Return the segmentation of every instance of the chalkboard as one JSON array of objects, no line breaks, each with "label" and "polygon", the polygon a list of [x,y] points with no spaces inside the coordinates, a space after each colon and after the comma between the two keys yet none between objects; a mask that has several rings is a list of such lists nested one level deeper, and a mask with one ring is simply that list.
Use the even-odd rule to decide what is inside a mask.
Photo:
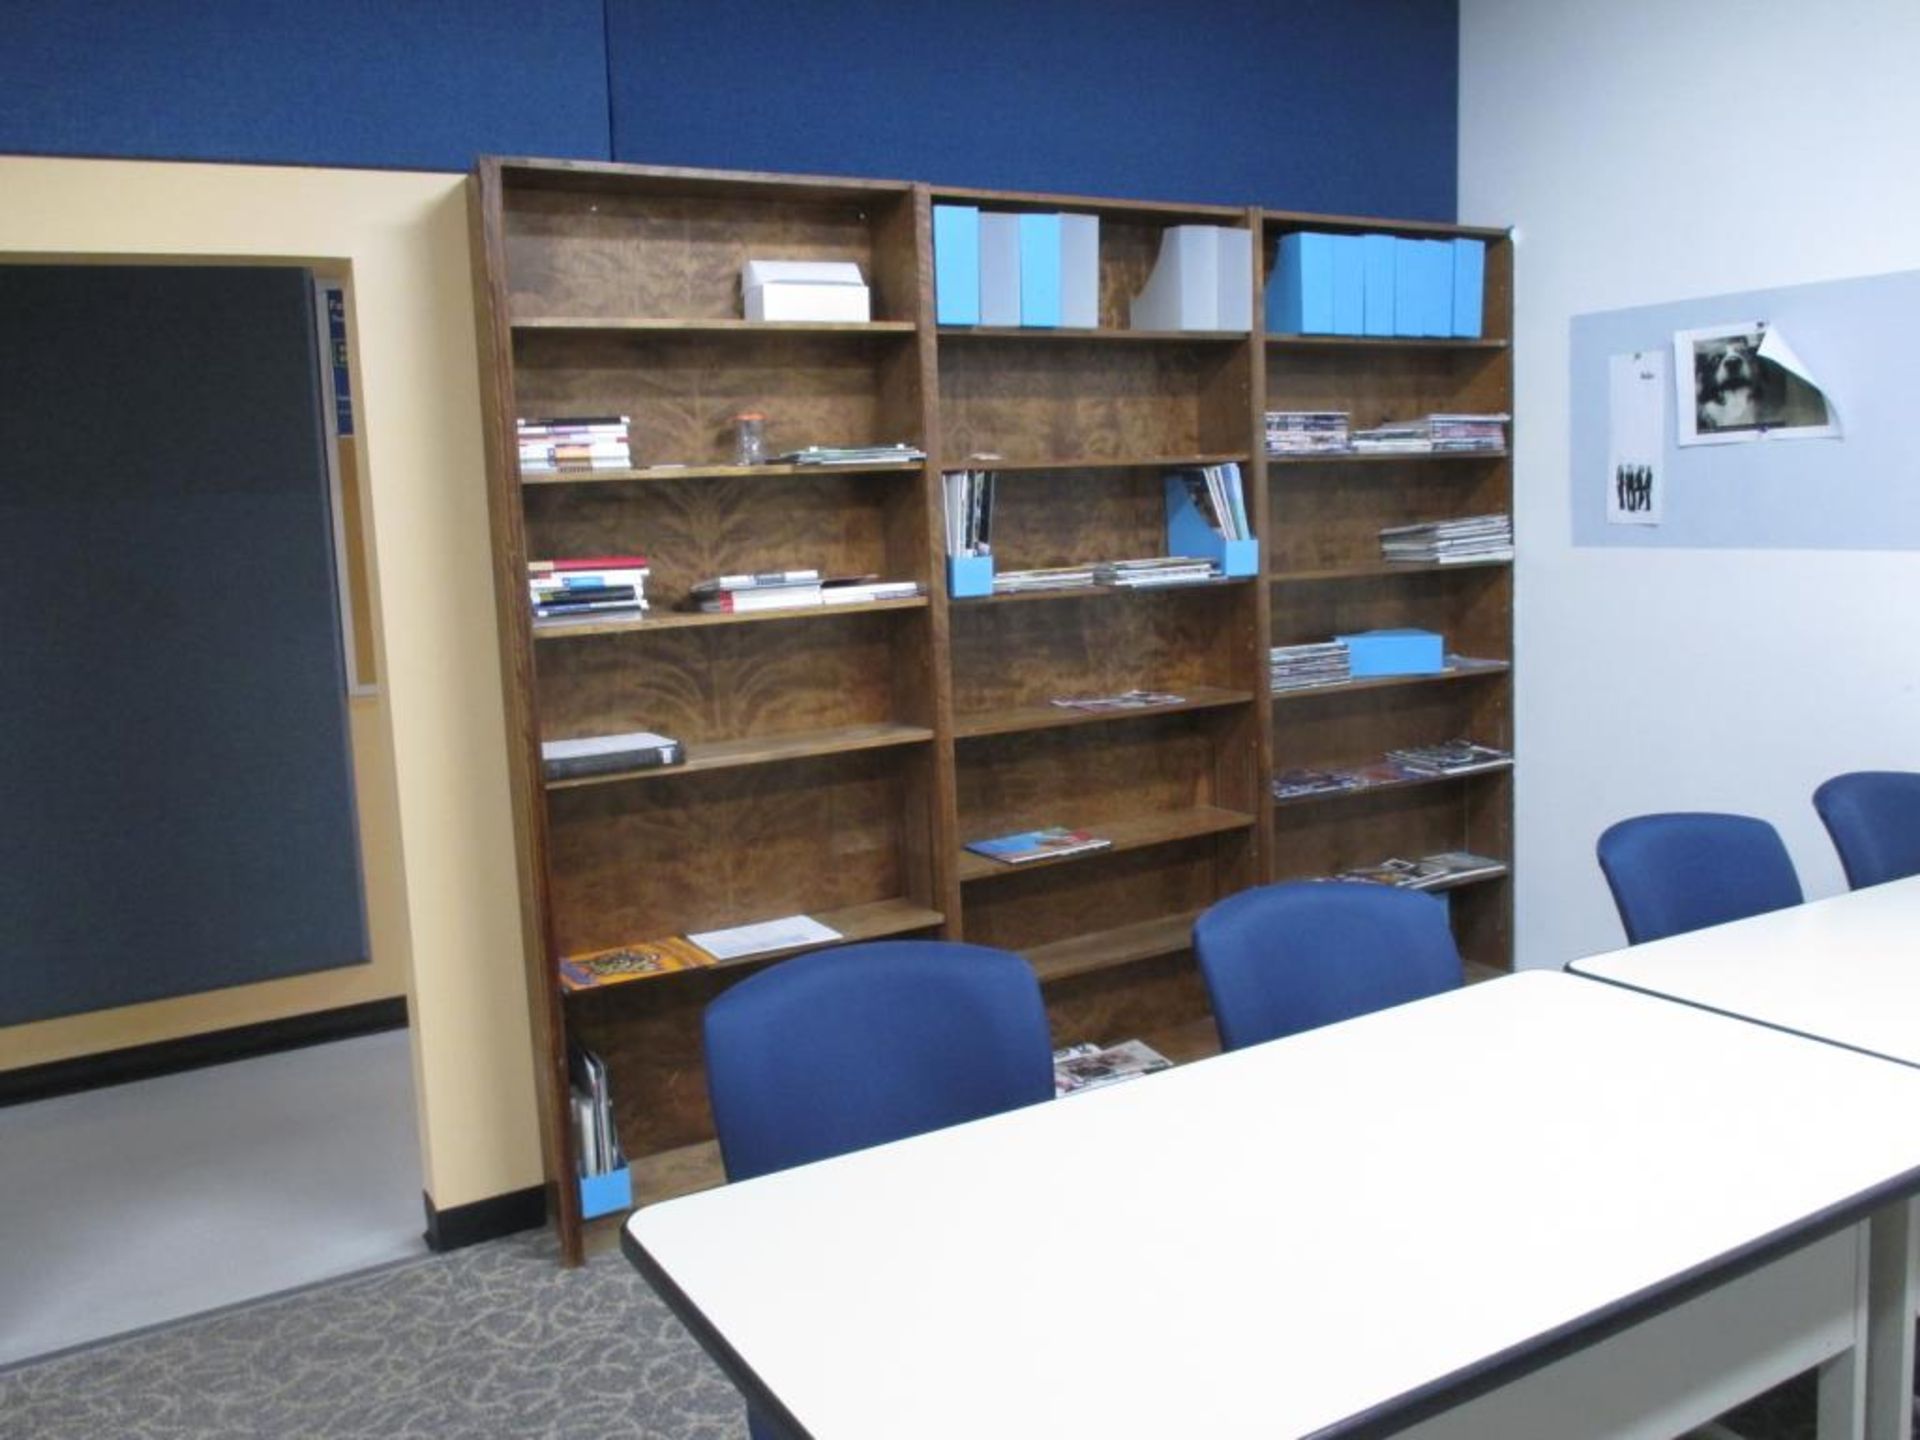
[{"label": "chalkboard", "polygon": [[0,611],[7,629],[0,710],[0,1024],[11,1024],[367,962],[311,276],[299,268],[0,265]]},{"label": "chalkboard", "polygon": [[[1920,312],[1920,271],[1900,273],[1709,297],[1579,316],[1571,322],[1570,472],[1573,544],[1588,546],[1895,549],[1920,547],[1920,451],[1912,443],[1913,385],[1909,327]],[[1666,396],[1663,524],[1651,526],[1608,524],[1608,358],[1640,350],[1665,350],[1671,373],[1673,332],[1756,319],[1783,334],[1838,411],[1842,437],[1682,448],[1676,444],[1675,395]]]}]

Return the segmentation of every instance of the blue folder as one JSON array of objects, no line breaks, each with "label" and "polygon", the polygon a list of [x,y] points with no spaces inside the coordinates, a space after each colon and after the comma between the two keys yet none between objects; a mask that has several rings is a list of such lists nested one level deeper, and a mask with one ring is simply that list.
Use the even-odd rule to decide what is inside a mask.
[{"label": "blue folder", "polygon": [[1453,335],[1454,281],[1454,246],[1452,240],[1422,240],[1425,272],[1422,287],[1424,317],[1420,333],[1427,336],[1444,337]]},{"label": "blue folder", "polygon": [[1364,317],[1365,276],[1362,237],[1355,235],[1332,235],[1332,275],[1333,287],[1331,329],[1334,334],[1357,335],[1365,333]]},{"label": "blue folder", "polygon": [[1282,334],[1333,333],[1333,236],[1314,232],[1293,232],[1282,235],[1273,283],[1269,288],[1267,304],[1267,329]]},{"label": "blue folder", "polygon": [[1360,237],[1362,247],[1364,300],[1363,333],[1370,336],[1392,336],[1396,334],[1395,305],[1396,271],[1396,238],[1385,234],[1368,234]]},{"label": "blue folder", "polygon": [[980,256],[979,209],[973,206],[934,205],[933,224],[937,323],[945,325],[978,325],[980,321]]},{"label": "blue folder", "polygon": [[1452,335],[1466,338],[1480,338],[1483,332],[1485,242],[1476,238],[1459,237],[1453,241]]},{"label": "blue folder", "polygon": [[1060,218],[1057,213],[1019,215],[1020,283],[1020,322],[1023,326],[1057,328],[1061,322],[1061,274],[1062,244]]}]

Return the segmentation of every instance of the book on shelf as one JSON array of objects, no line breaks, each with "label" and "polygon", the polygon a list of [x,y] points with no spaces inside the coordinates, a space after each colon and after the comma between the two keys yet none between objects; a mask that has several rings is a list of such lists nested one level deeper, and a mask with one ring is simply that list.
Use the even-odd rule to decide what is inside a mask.
[{"label": "book on shelf", "polygon": [[685,750],[680,741],[650,732],[623,733],[544,741],[541,746],[543,771],[546,780],[556,780],[671,766],[685,763]]},{"label": "book on shelf", "polygon": [[967,843],[968,850],[1000,862],[1014,865],[1106,848],[1112,844],[1110,839],[1099,837],[1086,830],[1056,826],[1014,833]]},{"label": "book on shelf", "polygon": [[551,618],[611,611],[646,612],[645,584],[650,572],[647,558],[636,554],[528,561],[529,599],[536,617]]},{"label": "book on shelf", "polygon": [[1348,683],[1352,676],[1350,648],[1340,640],[1271,647],[1269,663],[1270,688],[1276,692]]},{"label": "book on shelf", "polygon": [[1389,561],[1436,564],[1459,564],[1513,559],[1512,519],[1507,514],[1490,514],[1383,528],[1378,533],[1383,558]]},{"label": "book on shelf", "polygon": [[810,568],[727,575],[720,576],[698,582],[689,589],[692,595],[703,598],[724,593],[816,584],[821,580],[820,571]]},{"label": "book on shelf", "polygon": [[561,988],[568,992],[596,989],[680,971],[713,967],[718,958],[682,936],[675,936],[562,957],[558,965]]},{"label": "book on shelf", "polygon": [[925,451],[913,445],[898,443],[883,445],[861,446],[810,446],[780,454],[777,458],[779,462],[799,466],[906,464],[925,459]]},{"label": "book on shelf", "polygon": [[519,467],[523,473],[552,473],[570,470],[626,469],[631,465],[628,416],[594,416],[569,418],[519,419],[516,423]]},{"label": "book on shelf", "polygon": [[1464,739],[1455,739],[1441,744],[1398,748],[1387,751],[1387,757],[1411,775],[1461,775],[1504,768],[1512,763],[1512,752]]},{"label": "book on shelf", "polygon": [[1172,1068],[1172,1061],[1136,1038],[1105,1047],[1087,1043],[1065,1047],[1053,1053],[1056,1097],[1083,1092]]},{"label": "book on shelf", "polygon": [[774,919],[709,931],[691,933],[687,938],[701,949],[721,960],[733,960],[777,951],[829,944],[844,938],[842,933],[805,914],[795,914]]},{"label": "book on shelf", "polygon": [[[748,585],[712,588],[716,582],[703,582],[692,591],[697,610],[711,614],[742,614],[779,610],[868,603],[914,597],[921,593],[917,581],[886,581],[872,575],[820,579],[816,571],[783,572],[789,576],[812,575],[815,579],[763,579]],[[745,577],[721,577],[737,581]]]},{"label": "book on shelf", "polygon": [[1184,703],[1184,697],[1178,694],[1138,689],[1129,690],[1106,695],[1065,696],[1052,698],[1049,703],[1056,707],[1092,712],[1120,711],[1152,708]]},{"label": "book on shelf", "polygon": [[1348,411],[1267,411],[1265,415],[1265,440],[1268,455],[1285,456],[1348,453],[1351,449],[1351,418]]}]

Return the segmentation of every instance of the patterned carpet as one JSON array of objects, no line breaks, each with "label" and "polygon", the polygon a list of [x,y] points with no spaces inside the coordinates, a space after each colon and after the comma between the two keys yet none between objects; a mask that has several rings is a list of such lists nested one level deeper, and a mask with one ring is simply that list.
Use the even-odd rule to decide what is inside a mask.
[{"label": "patterned carpet", "polygon": [[0,1372],[0,1437],[9,1440],[234,1440],[273,1436],[275,1440],[472,1440],[535,1436],[572,1440],[743,1440],[746,1430],[739,1396],[615,1250],[575,1271],[561,1270],[549,1232],[529,1234],[356,1277]]},{"label": "patterned carpet", "polygon": [[[549,1233],[533,1233],[363,1275],[0,1372],[0,1440],[404,1440],[494,1440],[498,1437],[547,1437],[564,1440],[745,1440],[744,1414],[737,1394],[617,1251],[607,1251],[574,1272],[560,1269]],[[1812,1440],[1812,1385],[1803,1379],[1729,1416],[1744,1440]]]}]

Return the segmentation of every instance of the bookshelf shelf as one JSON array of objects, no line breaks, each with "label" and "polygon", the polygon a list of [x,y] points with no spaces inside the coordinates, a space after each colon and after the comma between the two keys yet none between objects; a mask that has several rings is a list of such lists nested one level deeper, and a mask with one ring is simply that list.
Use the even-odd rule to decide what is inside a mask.
[{"label": "bookshelf shelf", "polygon": [[608,784],[662,781],[718,770],[778,763],[861,751],[927,743],[934,738],[934,731],[923,726],[875,724],[776,736],[687,743],[685,761],[681,764],[546,781],[549,792]]},{"label": "bookshelf shelf", "polygon": [[1183,331],[1141,330],[1118,328],[1077,329],[1073,328],[940,326],[938,333],[943,341],[968,339],[1049,342],[1189,344],[1206,345],[1245,344],[1249,338],[1246,331],[1189,330]]},{"label": "bookshelf shelf", "polygon": [[977,456],[943,462],[938,468],[947,471],[972,468],[1006,475],[1134,469],[1181,469],[1228,463],[1247,464],[1249,457],[1245,452],[1235,453],[1149,455],[1084,456],[1048,459],[1006,459]]},{"label": "bookshelf shelf", "polygon": [[1405,687],[1496,678],[1507,675],[1511,668],[1509,662],[1482,662],[1472,667],[1451,668],[1437,673],[1359,679],[1336,684],[1271,691],[1270,698],[1276,704],[1335,698],[1361,692],[1391,690]]},{"label": "bookshelf shelf", "polygon": [[1385,464],[1456,464],[1462,462],[1500,462],[1510,458],[1507,451],[1420,452],[1402,453],[1354,452],[1301,455],[1268,456],[1268,466],[1302,467],[1328,465]]},{"label": "bookshelf shelf", "polygon": [[1350,801],[1391,794],[1395,792],[1434,786],[1455,785],[1507,776],[1513,766],[1509,763],[1464,773],[1445,775],[1414,775],[1371,783],[1348,789],[1274,799],[1275,810],[1324,804],[1331,802]]},{"label": "bookshelf shelf", "polygon": [[954,734],[959,740],[1085,725],[1116,723],[1142,718],[1250,704],[1254,697],[1251,691],[1199,687],[1186,687],[1180,702],[1122,710],[1091,711],[1052,705],[1015,706],[992,710],[955,713]]},{"label": "bookshelf shelf", "polygon": [[514,336],[549,334],[608,334],[732,338],[756,335],[789,335],[866,337],[881,336],[900,337],[915,334],[918,328],[914,321],[824,322],[768,322],[731,319],[632,318],[584,316],[517,317],[511,323]]},{"label": "bookshelf shelf", "polygon": [[708,627],[725,627],[775,621],[826,620],[848,615],[927,608],[929,602],[925,595],[889,600],[819,606],[805,606],[735,614],[712,614],[693,612],[650,612],[645,617],[583,621],[554,619],[537,622],[532,629],[536,640],[545,641],[603,635],[666,631]]},{"label": "bookshelf shelf", "polygon": [[1200,912],[1187,911],[1079,935],[1071,939],[1031,948],[1025,954],[1043,983],[1069,979],[1180,953],[1190,947],[1192,927]]},{"label": "bookshelf shelf", "polygon": [[1387,351],[1422,350],[1474,352],[1501,351],[1510,348],[1510,341],[1497,337],[1465,338],[1433,337],[1324,335],[1269,335],[1265,342],[1270,352],[1330,350]]},{"label": "bookshelf shelf", "polygon": [[[616,1126],[644,1202],[719,1183],[699,1042],[703,1006],[778,954],[563,996],[556,961],[622,942],[747,924],[804,910],[853,941],[916,935],[996,946],[1027,955],[1042,978],[1055,1044],[1142,1038],[1178,1062],[1218,1049],[1207,998],[1189,953],[1193,919],[1221,897],[1280,876],[1332,874],[1394,854],[1512,854],[1512,781],[1505,772],[1415,779],[1276,803],[1275,770],[1464,736],[1511,749],[1511,665],[1271,693],[1269,647],[1380,627],[1429,627],[1458,655],[1511,656],[1512,563],[1396,564],[1378,559],[1381,528],[1511,509],[1512,456],[1502,453],[1265,455],[1266,410],[1344,410],[1357,422],[1512,409],[1512,241],[1502,230],[1217,206],[586,162],[481,159],[470,187],[499,621],[543,1139],[563,1257],[577,1264],[584,1241],[568,1089],[569,1048],[588,1046],[607,1063]],[[1285,231],[1479,238],[1487,244],[1483,338],[1267,336],[1264,287]],[[1237,464],[1262,573],[1170,587],[1110,585],[953,599],[946,592],[943,469],[996,472],[992,549],[1000,573],[1166,553],[1168,470]],[[963,327],[936,323],[933,205],[1098,216],[1096,328]],[[1172,225],[1246,229],[1254,240],[1252,331],[1139,331],[1128,323]],[[744,321],[738,278],[747,260],[802,257],[858,265],[876,318],[864,324]],[[703,578],[801,567],[915,582],[913,599],[714,615],[675,609]],[[652,612],[534,622],[525,599],[528,559],[645,553]],[[515,417],[629,416],[635,457],[631,469],[520,474]],[[653,730],[686,743],[684,766],[546,782],[538,738]],[[1512,883],[1504,872],[1456,890],[1450,918],[1471,974],[1510,965]],[[854,466],[733,465],[732,417],[761,411],[769,450],[907,444],[934,459]],[[1098,850],[1010,866],[964,850],[965,840],[1075,824],[1111,841]],[[1178,704],[1082,712],[1049,701],[1137,689],[1179,694]]]},{"label": "bookshelf shelf", "polygon": [[1112,843],[1106,848],[1011,865],[968,852],[958,861],[959,878],[963,883],[1005,878],[1018,874],[1031,874],[1149,847],[1251,828],[1256,822],[1256,816],[1206,805],[1189,809],[1088,824],[1084,827]]},{"label": "bookshelf shelf", "polygon": [[661,465],[628,469],[583,470],[521,473],[523,486],[563,486],[620,483],[644,483],[739,479],[776,479],[841,474],[919,474],[924,462],[916,461],[908,463],[815,465],[775,464],[752,466],[712,465]]},{"label": "bookshelf shelf", "polygon": [[1511,570],[1511,560],[1499,559],[1452,563],[1398,562],[1375,561],[1351,565],[1270,573],[1267,578],[1274,585],[1314,584],[1354,580],[1372,580],[1389,577],[1454,573],[1493,570]]}]

